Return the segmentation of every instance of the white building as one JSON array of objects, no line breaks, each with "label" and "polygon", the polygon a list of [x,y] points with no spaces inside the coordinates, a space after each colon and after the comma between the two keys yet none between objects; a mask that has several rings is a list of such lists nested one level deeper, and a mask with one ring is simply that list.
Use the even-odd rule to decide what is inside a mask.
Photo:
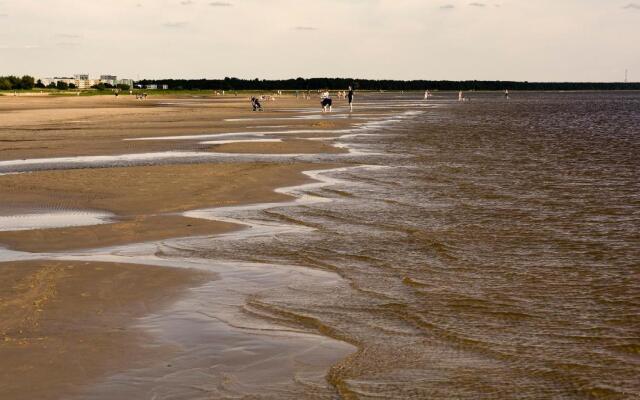
[{"label": "white building", "polygon": [[74,74],[74,80],[73,84],[79,89],[87,89],[91,87],[92,83],[90,82],[89,75],[87,74],[82,73],[80,74]]},{"label": "white building", "polygon": [[117,84],[127,85],[132,88],[134,83],[132,79],[121,79],[117,81]]},{"label": "white building", "polygon": [[118,83],[117,76],[113,75],[101,75],[100,78],[100,82],[104,84],[108,84],[112,86],[116,86]]},{"label": "white building", "polygon": [[51,78],[42,78],[40,79],[42,83],[46,86],[48,86],[53,83],[56,86],[58,82],[62,82],[67,84],[67,85],[71,84],[75,84],[75,80],[74,78],[66,77],[55,77]]},{"label": "white building", "polygon": [[39,78],[45,86],[49,86],[51,83],[56,84],[60,81],[69,85],[73,84],[78,89],[89,89],[93,86],[97,85],[101,83],[115,86],[118,84],[124,84],[133,87],[133,80],[129,79],[124,79],[118,80],[116,75],[101,75],[99,79],[91,79],[89,74],[76,74],[72,77]]}]

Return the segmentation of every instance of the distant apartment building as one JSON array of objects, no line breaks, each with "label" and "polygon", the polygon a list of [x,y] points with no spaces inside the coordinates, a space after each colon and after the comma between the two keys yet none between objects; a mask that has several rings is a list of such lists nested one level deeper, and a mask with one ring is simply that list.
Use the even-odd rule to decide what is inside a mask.
[{"label": "distant apartment building", "polygon": [[75,74],[73,77],[74,81],[73,84],[79,89],[87,89],[91,87],[92,83],[90,79],[88,74],[84,74],[83,73],[79,74]]},{"label": "distant apartment building", "polygon": [[104,84],[108,84],[112,86],[116,86],[118,83],[117,76],[113,75],[101,75],[100,78],[100,82]]},{"label": "distant apartment building", "polygon": [[46,86],[48,86],[52,84],[57,85],[58,82],[62,82],[67,84],[67,85],[71,84],[75,84],[75,79],[70,77],[55,77],[51,78],[42,78],[40,79],[42,83]]},{"label": "distant apartment building", "polygon": [[124,84],[133,87],[133,80],[129,79],[124,79],[118,80],[116,75],[101,75],[99,79],[91,79],[89,74],[76,74],[71,77],[39,78],[45,86],[49,86],[52,82],[55,86],[59,82],[63,82],[69,85],[73,84],[77,89],[89,89],[92,87],[101,83],[115,86],[119,84]]},{"label": "distant apartment building", "polygon": [[130,87],[130,88],[133,87],[134,83],[135,82],[131,79],[121,79],[117,81],[117,84],[126,85]]},{"label": "distant apartment building", "polygon": [[168,84],[157,85],[159,84],[149,84],[145,85],[145,88],[149,90],[155,90],[159,89],[166,90],[170,89]]}]

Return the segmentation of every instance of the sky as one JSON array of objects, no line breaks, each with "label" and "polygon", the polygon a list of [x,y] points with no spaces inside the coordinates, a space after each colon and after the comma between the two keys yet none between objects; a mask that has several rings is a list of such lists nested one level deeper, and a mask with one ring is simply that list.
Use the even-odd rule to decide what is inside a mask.
[{"label": "sky", "polygon": [[640,0],[300,0],[0,0],[0,75],[27,74],[39,77],[68,76],[78,73],[113,74],[121,78],[222,78],[227,77],[277,79],[301,77],[344,77],[380,79],[579,81],[622,81],[627,68],[630,81],[640,81]]}]

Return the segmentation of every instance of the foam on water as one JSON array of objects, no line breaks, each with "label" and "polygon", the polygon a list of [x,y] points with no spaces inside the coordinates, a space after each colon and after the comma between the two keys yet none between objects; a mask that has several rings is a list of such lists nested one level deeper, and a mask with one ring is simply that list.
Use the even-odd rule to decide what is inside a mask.
[{"label": "foam on water", "polygon": [[149,137],[125,139],[127,141],[145,141],[168,140],[195,140],[210,139],[225,137],[262,137],[268,135],[287,135],[296,134],[319,133],[340,133],[350,131],[349,129],[328,130],[316,129],[290,129],[292,130],[276,131],[268,131],[254,132],[250,131],[207,134],[194,135]]},{"label": "foam on water", "polygon": [[226,140],[219,140],[207,141],[199,142],[200,144],[219,145],[223,144],[240,143],[273,143],[282,142],[282,139],[238,139],[236,140],[230,139]]}]

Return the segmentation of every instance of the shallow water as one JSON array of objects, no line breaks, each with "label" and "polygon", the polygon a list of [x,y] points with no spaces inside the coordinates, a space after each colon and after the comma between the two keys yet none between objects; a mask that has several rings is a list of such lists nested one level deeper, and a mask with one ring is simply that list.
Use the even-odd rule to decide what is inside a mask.
[{"label": "shallow water", "polygon": [[4,215],[0,214],[0,231],[15,231],[41,229],[80,226],[85,226],[112,223],[113,214],[104,212],[96,212],[73,210],[66,211],[27,213]]},{"label": "shallow water", "polygon": [[334,174],[347,182],[308,191],[335,201],[248,212],[245,218],[311,227],[308,232],[282,233],[275,239],[259,236],[239,241],[205,240],[173,248],[174,255],[254,261],[321,268],[339,273],[350,285],[318,296],[293,290],[265,291],[250,302],[291,322],[357,345],[361,351],[337,364],[328,377],[342,395],[353,394],[363,398],[631,398],[640,394],[640,320],[640,93],[534,93],[514,95],[509,102],[494,94],[471,94],[471,103],[443,103],[444,107],[424,110],[394,124],[377,126],[370,132],[383,135],[341,138],[347,144],[389,156],[362,160],[391,168],[350,170]]}]

